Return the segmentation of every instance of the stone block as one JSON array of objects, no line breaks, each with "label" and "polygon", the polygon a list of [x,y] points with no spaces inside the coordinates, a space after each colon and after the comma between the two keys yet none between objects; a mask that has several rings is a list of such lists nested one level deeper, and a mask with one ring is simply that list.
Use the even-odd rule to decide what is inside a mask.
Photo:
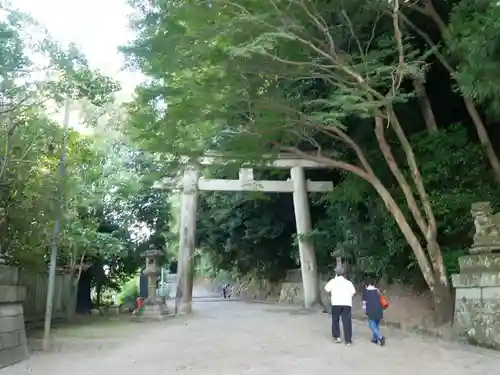
[{"label": "stone block", "polygon": [[0,304],[5,303],[12,303],[23,302],[26,298],[26,288],[19,286],[12,286],[0,285]]},{"label": "stone block", "polygon": [[493,272],[497,271],[500,272],[500,253],[490,253],[486,254],[475,254],[467,255],[459,257],[459,266],[462,273],[469,271],[488,271]]},{"label": "stone block", "polygon": [[457,288],[480,287],[489,287],[500,286],[500,272],[478,271],[468,271],[460,274],[456,274],[452,275],[452,282],[453,286]]},{"label": "stone block", "polygon": [[469,312],[461,310],[460,312],[455,312],[453,328],[456,334],[462,337],[467,337],[471,335],[475,335],[476,327],[479,323],[481,321],[477,319],[477,315],[473,317]]},{"label": "stone block", "polygon": [[24,315],[22,302],[26,299],[26,291],[25,287],[17,286],[19,279],[19,273],[16,268],[0,265],[0,368],[5,367],[28,358],[28,353],[25,329]]},{"label": "stone block", "polygon": [[474,287],[475,288],[458,288],[456,289],[455,298],[457,301],[465,299],[474,299],[481,300],[482,290],[483,289]]},{"label": "stone block", "polygon": [[294,282],[284,282],[282,285],[279,299],[279,303],[285,304],[304,305],[304,300],[302,283]]},{"label": "stone block", "polygon": [[500,299],[490,299],[488,300],[483,300],[482,304],[483,310],[482,310],[484,314],[486,314],[500,316]]},{"label": "stone block", "polygon": [[325,291],[324,288],[327,283],[328,282],[320,282],[320,295],[322,304],[326,307],[330,307],[331,305],[331,294]]},{"label": "stone block", "polygon": [[454,331],[457,335],[465,339],[472,344],[496,349],[500,348],[500,319],[496,317],[485,314],[472,315],[465,313],[459,313],[455,315]]},{"label": "stone block", "polygon": [[491,287],[486,287],[482,289],[482,296],[483,300],[499,300],[500,302],[500,284],[499,282],[499,286]]},{"label": "stone block", "polygon": [[[25,325],[24,324],[24,316],[22,315],[18,315],[16,316],[8,316],[0,318],[0,333],[12,332],[13,331],[24,330]],[[1,310],[1,305],[0,308]]]},{"label": "stone block", "polygon": [[3,350],[0,350],[0,368],[6,367],[11,365],[22,361],[28,358],[28,351],[26,345],[19,346]]},{"label": "stone block", "polygon": [[23,305],[19,303],[17,304],[8,304],[0,305],[0,319],[3,317],[12,316],[23,315]]},{"label": "stone block", "polygon": [[11,267],[4,265],[0,265],[0,285],[8,285],[12,286],[17,285],[17,284],[19,280],[19,272],[17,268]]},{"label": "stone block", "polygon": [[455,302],[455,310],[458,311],[469,311],[473,310],[476,311],[480,311],[482,308],[482,304],[483,304],[482,300],[479,296],[478,298],[465,298],[457,299]]},{"label": "stone block", "polygon": [[[281,290],[279,299],[279,303],[286,304],[300,305],[304,305],[303,287],[301,282],[284,282],[281,286]],[[320,299],[323,306],[330,306],[330,294],[323,289],[327,282],[320,282],[319,288],[320,294]]]},{"label": "stone block", "polygon": [[500,315],[483,314],[482,319],[480,324],[481,328],[479,334],[476,338],[477,342],[485,342],[490,346],[494,348],[500,348]]},{"label": "stone block", "polygon": [[16,346],[26,345],[27,341],[26,339],[26,335],[24,330],[20,330],[18,331],[14,331],[0,334],[0,350],[4,350],[9,348],[18,347]]}]

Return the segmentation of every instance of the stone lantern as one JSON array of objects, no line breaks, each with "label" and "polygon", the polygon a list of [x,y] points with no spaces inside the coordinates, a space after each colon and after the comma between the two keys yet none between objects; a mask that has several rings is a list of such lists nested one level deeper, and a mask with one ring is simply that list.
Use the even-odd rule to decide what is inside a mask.
[{"label": "stone lantern", "polygon": [[157,265],[157,259],[161,252],[151,246],[150,248],[143,253],[145,260],[145,268],[143,273],[147,277],[148,283],[148,296],[145,302],[144,308],[140,316],[153,319],[162,319],[167,312],[164,300],[160,297],[158,297],[156,292],[157,286],[157,278],[160,271],[159,267]]},{"label": "stone lantern", "polygon": [[156,302],[156,289],[158,269],[157,264],[157,258],[159,254],[158,250],[151,248],[144,252],[145,261],[146,265],[145,264],[144,274],[148,279],[148,297],[146,301],[147,304],[151,304],[152,302]]},{"label": "stone lantern", "polygon": [[344,249],[340,247],[331,252],[332,257],[334,257],[336,261],[336,264],[335,269],[337,269],[341,267],[345,269],[343,270],[347,271],[345,268],[346,266],[345,261],[344,257],[345,259]]}]

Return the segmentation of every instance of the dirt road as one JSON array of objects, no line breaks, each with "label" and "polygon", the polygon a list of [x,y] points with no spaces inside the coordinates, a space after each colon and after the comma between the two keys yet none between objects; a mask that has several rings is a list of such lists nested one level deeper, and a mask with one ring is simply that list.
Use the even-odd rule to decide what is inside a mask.
[{"label": "dirt road", "polygon": [[393,330],[387,330],[388,342],[384,349],[369,343],[369,332],[363,324],[355,324],[354,346],[350,347],[332,343],[329,333],[329,317],[304,313],[300,309],[261,304],[250,304],[237,301],[224,301],[219,298],[211,298],[206,295],[196,300],[194,315],[188,318],[177,318],[161,323],[128,323],[116,326],[79,329],[78,334],[67,332],[66,339],[69,344],[62,352],[48,354],[36,353],[30,360],[0,371],[0,375],[92,375],[109,374],[130,375],[140,373],[160,374],[227,375],[250,374],[260,375],[279,374],[315,375],[331,373],[360,375],[378,373],[386,375],[420,375],[424,374],[455,375],[473,375],[498,373],[500,366],[500,353],[423,338]]}]

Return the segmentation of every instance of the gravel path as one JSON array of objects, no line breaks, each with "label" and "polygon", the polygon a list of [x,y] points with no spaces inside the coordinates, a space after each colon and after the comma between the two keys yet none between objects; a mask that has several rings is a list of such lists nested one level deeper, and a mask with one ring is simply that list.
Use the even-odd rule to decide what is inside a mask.
[{"label": "gravel path", "polygon": [[500,353],[416,336],[395,330],[385,330],[388,340],[385,349],[375,346],[369,342],[369,332],[363,324],[355,324],[354,346],[349,347],[332,343],[329,334],[329,317],[306,313],[296,308],[223,300],[206,296],[196,299],[195,312],[191,317],[176,318],[162,323],[128,323],[120,326],[121,335],[116,335],[117,327],[106,338],[106,328],[99,329],[101,337],[71,339],[74,345],[56,353],[35,353],[30,360],[0,371],[0,375],[70,375],[130,375],[140,373],[163,374],[224,375],[253,374],[257,375],[280,374],[314,375],[325,374],[333,371],[348,374],[359,374],[410,375],[434,374],[445,375],[473,375],[498,373],[500,366]]}]

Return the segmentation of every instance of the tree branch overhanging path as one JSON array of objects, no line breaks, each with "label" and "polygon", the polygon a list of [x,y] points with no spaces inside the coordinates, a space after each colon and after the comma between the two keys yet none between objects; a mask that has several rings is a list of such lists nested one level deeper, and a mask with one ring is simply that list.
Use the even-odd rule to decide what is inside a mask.
[{"label": "tree branch overhanging path", "polygon": [[[372,80],[367,71],[361,74],[356,71],[356,65],[351,63],[353,55],[349,56],[347,51],[343,51],[334,43],[329,30],[323,26],[326,22],[314,7],[313,2],[297,1],[301,9],[311,7],[310,11],[305,11],[313,25],[317,25],[320,32],[328,42],[328,50],[326,51],[301,35],[295,34],[292,30],[299,29],[298,25],[291,25],[288,29],[288,39],[295,39],[303,46],[310,48],[315,59],[325,58],[330,69],[344,73],[339,79],[337,75],[330,77],[331,81],[350,87],[358,96],[361,103],[372,104],[375,100],[388,102],[384,105],[379,105],[372,110],[375,123],[375,133],[381,151],[405,196],[413,218],[417,223],[427,246],[427,251],[420,245],[420,240],[390,193],[376,176],[359,147],[357,151],[358,159],[363,160],[366,174],[362,174],[351,165],[347,165],[337,161],[330,161],[330,165],[363,176],[376,190],[395,219],[408,243],[412,248],[427,283],[436,296],[436,305],[444,305],[446,310],[450,305],[450,298],[446,291],[449,289],[447,276],[437,243],[434,217],[422,181],[412,149],[393,109],[392,102],[397,95],[405,75],[406,66],[402,36],[399,27],[399,8],[395,2],[392,15],[395,41],[398,53],[397,63],[390,75],[392,83],[389,91],[384,93],[372,87]],[[406,155],[411,174],[411,183],[416,186],[422,206],[418,204],[413,194],[411,184],[404,176],[385,138],[384,118],[395,133]],[[349,20],[348,29],[357,45],[361,43],[351,27],[353,23]],[[337,128],[342,125],[333,123],[328,127],[338,134]],[[356,57],[363,63],[367,64],[367,58],[365,54]],[[344,135],[343,139],[351,145],[355,142]],[[427,221],[421,216],[421,208],[426,213]],[[343,11],[344,18],[348,19],[347,12]],[[319,67],[324,70],[329,69],[324,65]],[[440,291],[443,295],[439,296]]]}]

